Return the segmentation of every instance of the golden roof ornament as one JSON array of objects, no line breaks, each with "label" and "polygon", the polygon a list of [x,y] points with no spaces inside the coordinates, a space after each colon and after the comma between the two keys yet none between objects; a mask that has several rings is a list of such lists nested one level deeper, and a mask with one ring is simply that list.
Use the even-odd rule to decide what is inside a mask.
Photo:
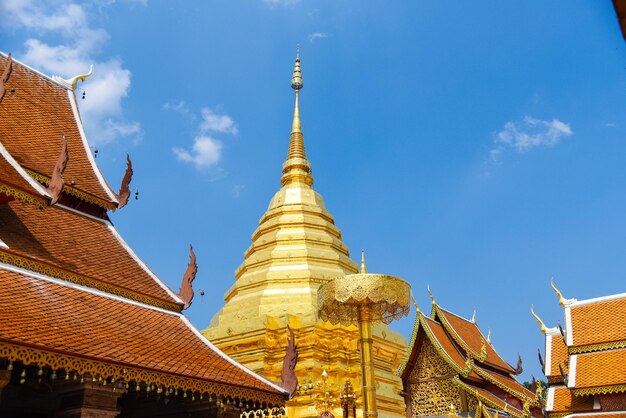
[{"label": "golden roof ornament", "polygon": [[559,298],[559,302],[560,306],[564,307],[571,304],[577,300],[575,299],[568,299],[564,298],[561,292],[555,286],[553,278],[550,279],[550,284],[552,288],[555,292],[556,294]]},{"label": "golden roof ornament", "polygon": [[66,80],[71,86],[73,91],[76,89],[78,80],[85,81],[85,79],[92,75],[93,71],[93,65],[90,65],[90,69],[87,73],[78,75],[68,80]]},{"label": "golden roof ornament", "polygon": [[531,313],[539,324],[540,324],[540,329],[543,334],[545,334],[547,330],[547,328],[544,323],[534,311],[534,308],[532,304],[530,309]]},{"label": "golden roof ornament", "polygon": [[432,305],[436,305],[436,302],[434,297],[431,291],[429,286],[427,286],[427,291],[431,300],[432,304]]},{"label": "golden roof ornament", "polygon": [[474,307],[473,314],[471,320],[472,323],[475,323],[476,321],[476,310]]},{"label": "golden roof ornament", "polygon": [[360,269],[359,273],[363,274],[367,273],[367,270],[365,260],[365,253],[363,248],[362,251],[362,255],[361,260]]}]

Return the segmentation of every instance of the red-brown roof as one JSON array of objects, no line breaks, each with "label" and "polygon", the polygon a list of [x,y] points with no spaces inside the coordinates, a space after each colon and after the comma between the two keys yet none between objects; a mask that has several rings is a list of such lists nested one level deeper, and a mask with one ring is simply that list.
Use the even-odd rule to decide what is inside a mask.
[{"label": "red-brown roof", "polygon": [[480,367],[474,364],[474,369],[476,370],[477,374],[489,381],[500,387],[507,392],[521,395],[531,399],[535,399],[536,395],[525,387],[512,377],[499,373],[494,372]]},{"label": "red-brown roof", "polygon": [[472,394],[476,396],[482,401],[486,403],[491,407],[500,410],[507,410],[515,416],[522,416],[523,411],[514,406],[487,390],[478,386],[470,384],[471,383],[457,381],[465,390]]},{"label": "red-brown roof", "polygon": [[113,293],[171,309],[180,309],[180,301],[172,296],[172,292],[145,268],[140,264],[140,260],[134,257],[109,222],[83,215],[57,205],[43,209],[16,200],[0,206],[0,237],[10,248],[0,251],[0,260],[11,264],[24,265],[16,256],[39,263],[26,265],[29,269],[101,289]]},{"label": "red-brown roof", "polygon": [[28,273],[22,273],[0,266],[0,285],[3,290],[0,294],[0,341],[86,358],[101,360],[114,364],[172,374],[178,376],[240,386],[285,396],[284,392],[243,367],[234,363],[215,348],[196,331],[181,314],[118,299],[105,294]]},{"label": "red-brown roof", "polygon": [[[61,148],[61,135],[65,134],[68,144],[69,160],[64,174],[67,186],[73,183],[72,188],[84,193],[83,198],[94,198],[92,202],[111,209],[117,207],[117,200],[103,178],[97,178],[100,174],[99,170],[91,159],[91,151],[81,135],[77,108],[73,109],[71,102],[75,102],[74,93],[33,70],[14,60],[10,77],[6,84],[7,91],[0,105],[0,139],[6,148],[22,167],[40,175],[50,178]],[[4,70],[9,60],[0,53],[0,73]]]},{"label": "red-brown roof", "polygon": [[27,174],[12,157],[4,147],[0,140],[0,192],[10,196],[24,200],[38,200],[42,207],[47,201],[49,196],[43,188],[31,178]]},{"label": "red-brown roof", "polygon": [[476,358],[480,358],[483,342],[485,342],[486,350],[486,358],[480,362],[499,368],[509,373],[514,373],[514,369],[505,361],[503,360],[493,348],[491,344],[486,343],[485,339],[476,323],[463,318],[436,305],[437,314],[440,316],[441,322],[457,343],[470,352]]}]

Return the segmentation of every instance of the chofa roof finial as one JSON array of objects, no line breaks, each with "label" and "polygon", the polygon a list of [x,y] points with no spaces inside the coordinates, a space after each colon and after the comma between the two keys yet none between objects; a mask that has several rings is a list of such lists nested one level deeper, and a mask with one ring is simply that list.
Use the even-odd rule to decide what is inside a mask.
[{"label": "chofa roof finial", "polygon": [[76,89],[78,80],[85,81],[85,79],[92,75],[93,71],[93,65],[90,65],[90,68],[88,73],[78,75],[66,81],[71,85],[73,91]]},{"label": "chofa roof finial", "polygon": [[543,334],[545,334],[547,330],[547,328],[544,323],[534,311],[534,308],[532,304],[530,309],[531,313],[539,324],[540,324],[540,329]]}]

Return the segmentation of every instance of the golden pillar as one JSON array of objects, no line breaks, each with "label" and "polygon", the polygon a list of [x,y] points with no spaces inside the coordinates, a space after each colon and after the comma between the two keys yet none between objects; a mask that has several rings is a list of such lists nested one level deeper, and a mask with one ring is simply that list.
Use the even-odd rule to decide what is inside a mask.
[{"label": "golden pillar", "polygon": [[377,417],[375,381],[375,370],[372,346],[373,342],[372,329],[373,322],[381,321],[387,324],[394,320],[407,315],[409,311],[410,285],[402,279],[393,276],[367,273],[363,255],[360,273],[338,277],[322,285],[318,291],[318,306],[321,319],[328,321],[334,324],[349,324],[357,322],[359,326],[362,376],[363,412],[364,417]]}]

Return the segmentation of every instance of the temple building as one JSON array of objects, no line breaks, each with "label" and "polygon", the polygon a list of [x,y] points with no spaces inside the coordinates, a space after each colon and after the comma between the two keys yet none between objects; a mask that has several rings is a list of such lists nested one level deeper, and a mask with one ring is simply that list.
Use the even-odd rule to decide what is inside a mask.
[{"label": "temple building", "polygon": [[[282,168],[281,187],[271,200],[268,209],[259,221],[259,225],[252,235],[252,244],[244,254],[244,260],[235,273],[235,282],[225,295],[225,305],[214,317],[208,329],[202,331],[213,343],[234,359],[271,380],[278,380],[289,327],[295,332],[299,355],[299,361],[296,371],[300,384],[297,396],[288,402],[288,416],[293,417],[315,417],[323,408],[320,403],[331,403],[335,416],[341,416],[341,409],[337,397],[348,378],[352,380],[358,400],[361,386],[359,355],[357,350],[358,332],[356,326],[334,326],[318,318],[317,291],[320,285],[335,277],[358,272],[357,265],[352,259],[332,216],[327,210],[322,197],[313,187],[311,165],[306,156],[299,107],[299,95],[303,86],[299,54],[296,59],[291,86],[295,91],[295,109],[287,156]],[[404,402],[400,394],[402,388],[400,378],[394,373],[405,357],[406,341],[402,336],[383,325],[375,325],[374,330],[374,355],[378,412],[381,417],[404,417]],[[322,402],[325,394],[334,394],[336,402],[328,399]],[[327,379],[322,379],[324,370],[327,374]]]},{"label": "temple building", "polygon": [[[289,393],[276,384],[240,365],[220,351],[196,330],[181,312],[192,303],[193,292],[191,284],[197,270],[193,250],[179,293],[172,291],[145,265],[125,242],[109,219],[109,212],[123,207],[129,200],[132,169],[130,158],[119,192],[114,192],[100,173],[85,136],[74,91],[77,81],[88,74],[69,80],[46,76],[12,59],[10,55],[0,54],[0,417],[152,417],[209,416],[238,417],[242,412],[261,409],[279,416]],[[285,356],[276,350],[273,354],[277,359]]]},{"label": "temple building", "polygon": [[432,295],[432,309],[430,315],[426,315],[415,305],[417,312],[410,344],[410,354],[400,369],[407,409],[406,417],[463,416],[494,418],[499,417],[542,417],[541,402],[537,395],[519,383],[514,376],[522,372],[521,357],[515,369],[498,354],[490,340],[490,335],[485,338],[474,319],[465,319],[439,306]]},{"label": "temple building", "polygon": [[559,322],[558,326],[549,328],[533,313],[541,326],[541,330],[545,335],[545,357],[541,357],[543,370],[549,384],[545,410],[549,418],[575,417],[626,417],[626,327],[623,322],[626,317],[626,293],[584,300],[565,299],[553,284],[554,289],[559,297],[559,303],[564,309],[565,329]]}]

